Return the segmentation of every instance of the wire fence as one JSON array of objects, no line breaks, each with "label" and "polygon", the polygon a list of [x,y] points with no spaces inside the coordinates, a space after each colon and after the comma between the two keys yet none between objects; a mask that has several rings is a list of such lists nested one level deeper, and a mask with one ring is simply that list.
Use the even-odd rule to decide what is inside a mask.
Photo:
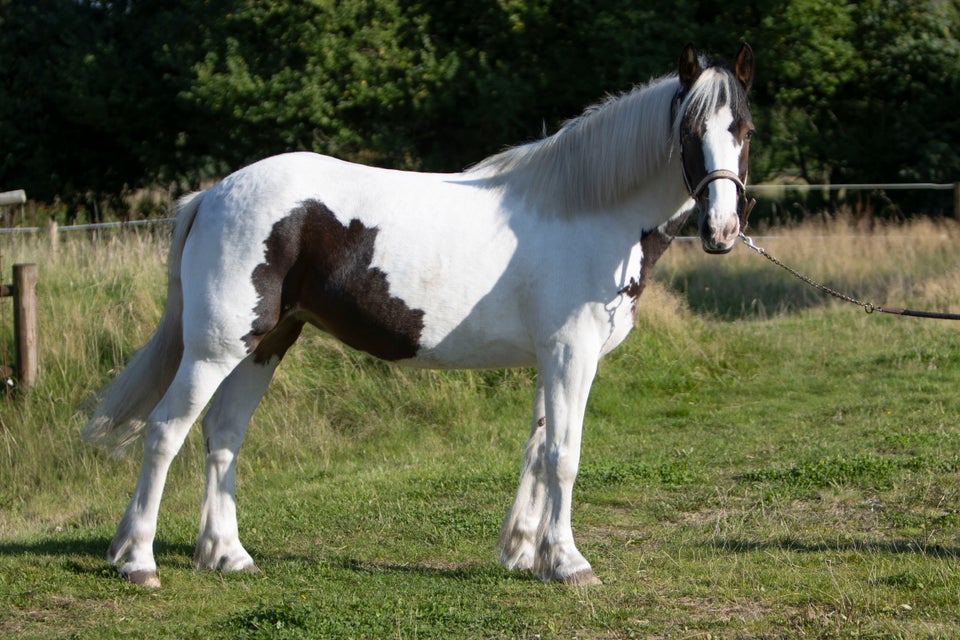
[{"label": "wire fence", "polygon": [[877,190],[953,190],[960,188],[960,183],[895,183],[873,184],[860,183],[838,184],[767,184],[751,185],[747,186],[748,191],[760,193],[769,192],[802,191],[816,191]]},{"label": "wire fence", "polygon": [[[768,184],[748,185],[747,191],[759,196],[776,195],[788,192],[831,192],[854,191],[901,191],[912,190],[945,191],[954,191],[953,217],[960,220],[960,183],[941,183],[923,182],[921,183],[875,183],[821,184]],[[31,226],[0,228],[0,235],[39,233],[50,232],[54,234],[60,232],[89,231],[103,229],[118,229],[133,227],[159,225],[173,222],[174,218],[166,217],[120,222],[106,222],[58,226],[54,223],[47,226]]]},{"label": "wire fence", "polygon": [[76,231],[147,226],[173,222],[175,218],[152,218],[148,219],[122,222],[110,222],[82,224],[52,227],[52,225],[42,226],[0,228],[0,234],[37,233],[48,232],[54,228],[58,231]]}]

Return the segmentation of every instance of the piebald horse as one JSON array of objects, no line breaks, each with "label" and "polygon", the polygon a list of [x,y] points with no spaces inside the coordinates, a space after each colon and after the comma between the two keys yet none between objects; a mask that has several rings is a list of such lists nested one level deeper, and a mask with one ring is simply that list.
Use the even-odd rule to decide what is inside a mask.
[{"label": "piebald horse", "polygon": [[682,51],[678,71],[595,105],[544,139],[505,150],[455,174],[414,173],[368,167],[310,153],[283,154],[259,161],[180,201],[168,259],[168,297],[157,331],[124,369],[98,396],[99,402],[82,434],[86,440],[121,450],[146,433],[138,482],[106,555],[127,580],[153,588],[160,584],[153,551],[159,508],[169,466],[202,410],[206,482],[194,559],[197,567],[225,571],[256,571],[256,564],[240,542],[235,507],[235,461],[250,419],[281,359],[307,323],[372,356],[406,365],[432,368],[537,367],[532,421],[515,500],[503,524],[499,542],[504,567],[530,571],[541,579],[577,584],[600,582],[576,546],[571,525],[572,492],[578,469],[585,404],[600,358],[622,342],[633,326],[635,307],[647,274],[690,211],[698,207],[701,245],[709,253],[727,253],[736,241],[753,125],[747,97],[754,66],[752,50],[744,43],[732,65],[700,56],[691,44]]}]

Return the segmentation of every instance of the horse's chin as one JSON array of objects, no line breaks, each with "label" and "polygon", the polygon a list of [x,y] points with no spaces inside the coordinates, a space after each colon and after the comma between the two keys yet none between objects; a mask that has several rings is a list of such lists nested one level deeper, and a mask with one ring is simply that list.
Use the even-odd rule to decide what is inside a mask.
[{"label": "horse's chin", "polygon": [[729,246],[708,244],[709,243],[703,242],[702,246],[705,253],[713,255],[721,255],[729,253],[733,248],[735,244],[730,244]]}]

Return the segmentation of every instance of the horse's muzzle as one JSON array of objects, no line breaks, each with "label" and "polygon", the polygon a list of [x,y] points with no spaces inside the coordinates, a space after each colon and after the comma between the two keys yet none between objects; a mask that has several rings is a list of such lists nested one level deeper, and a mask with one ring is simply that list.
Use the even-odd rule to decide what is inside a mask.
[{"label": "horse's muzzle", "polygon": [[706,195],[708,186],[713,182],[721,179],[732,181],[736,187],[737,201],[742,197],[745,190],[744,184],[736,173],[726,170],[716,170],[709,173],[701,180],[693,191],[692,195],[697,202],[699,210],[699,222],[698,227],[704,251],[710,254],[724,254],[730,252],[734,246],[740,230],[740,219],[738,213],[736,200],[731,211],[722,213],[715,208]]},{"label": "horse's muzzle", "polygon": [[707,254],[724,254],[730,252],[735,245],[740,229],[739,218],[735,215],[727,220],[720,229],[712,228],[707,222],[709,215],[702,213],[700,217],[699,233],[703,249]]}]

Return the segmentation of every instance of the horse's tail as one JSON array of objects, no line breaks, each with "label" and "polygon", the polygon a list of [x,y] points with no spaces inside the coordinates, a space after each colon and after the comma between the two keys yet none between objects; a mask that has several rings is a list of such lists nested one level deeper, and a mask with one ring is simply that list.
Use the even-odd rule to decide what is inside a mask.
[{"label": "horse's tail", "polygon": [[179,366],[183,352],[182,323],[183,298],[181,280],[181,263],[184,246],[203,198],[203,191],[183,197],[178,204],[178,211],[168,256],[168,292],[165,307],[158,327],[153,335],[116,377],[96,394],[94,400],[97,404],[81,433],[85,441],[110,448],[118,455],[135,441],[145,427],[147,417],[168,389]]}]

